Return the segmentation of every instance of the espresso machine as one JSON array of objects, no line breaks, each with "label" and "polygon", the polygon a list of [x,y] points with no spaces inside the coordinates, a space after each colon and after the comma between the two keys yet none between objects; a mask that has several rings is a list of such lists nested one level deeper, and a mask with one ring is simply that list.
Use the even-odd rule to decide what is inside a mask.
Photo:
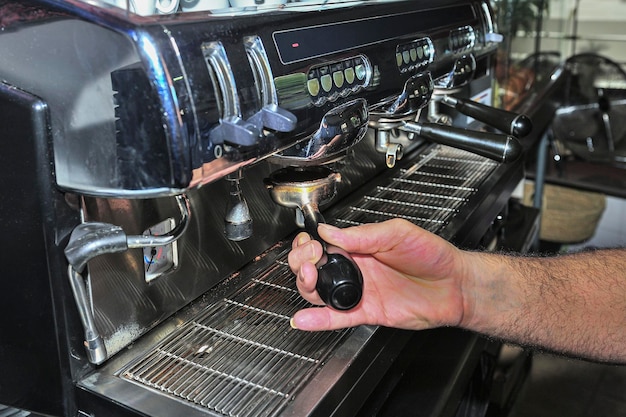
[{"label": "espresso machine", "polygon": [[[0,0],[0,106],[2,150],[0,214],[9,230],[2,237],[4,271],[0,307],[0,405],[52,416],[336,416],[385,415],[387,399],[396,398],[402,377],[438,345],[459,348],[437,370],[424,366],[420,372],[451,376],[439,396],[412,394],[422,415],[453,415],[485,353],[493,351],[495,342],[449,330],[417,333],[371,326],[312,334],[289,328],[289,317],[308,304],[298,294],[286,260],[294,234],[304,229],[317,239],[317,224],[327,222],[342,227],[403,217],[463,247],[479,248],[501,220],[511,193],[523,177],[521,137],[532,128],[528,118],[489,107],[498,37],[487,1],[461,0],[274,1],[152,0]],[[363,294],[361,272],[348,254],[323,242],[325,252],[317,288],[328,305],[340,310],[355,308]]]}]

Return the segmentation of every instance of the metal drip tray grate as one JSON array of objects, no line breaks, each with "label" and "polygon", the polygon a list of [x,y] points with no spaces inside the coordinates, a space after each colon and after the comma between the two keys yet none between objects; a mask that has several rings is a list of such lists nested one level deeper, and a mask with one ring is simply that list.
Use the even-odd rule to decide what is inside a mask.
[{"label": "metal drip tray grate", "polygon": [[295,290],[295,278],[286,263],[286,252],[278,261],[231,296],[213,305],[180,328],[145,356],[122,372],[122,376],[198,406],[228,416],[271,416],[277,414],[321,364],[331,351],[351,330],[311,333],[291,329],[289,319],[296,311],[308,305]]},{"label": "metal drip tray grate", "polygon": [[477,155],[445,146],[435,146],[427,153],[420,155],[421,159],[409,168],[401,171],[399,176],[390,179],[389,183],[375,188],[356,203],[339,212],[333,222],[340,226],[347,226],[378,222],[400,217],[408,220],[436,234],[447,225],[450,220],[477,190],[479,186],[484,180],[499,164]]}]

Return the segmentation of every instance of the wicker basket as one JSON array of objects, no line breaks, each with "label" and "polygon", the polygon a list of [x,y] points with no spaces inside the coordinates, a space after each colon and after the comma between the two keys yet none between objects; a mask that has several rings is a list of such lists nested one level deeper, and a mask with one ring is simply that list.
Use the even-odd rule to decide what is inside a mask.
[{"label": "wicker basket", "polygon": [[[544,192],[541,211],[542,215],[541,220],[540,239],[553,242],[564,243],[578,243],[590,239],[594,234],[606,205],[606,198],[604,194],[579,190],[561,186],[546,184],[544,188]],[[526,182],[524,189],[523,205],[533,206],[534,183]]]}]

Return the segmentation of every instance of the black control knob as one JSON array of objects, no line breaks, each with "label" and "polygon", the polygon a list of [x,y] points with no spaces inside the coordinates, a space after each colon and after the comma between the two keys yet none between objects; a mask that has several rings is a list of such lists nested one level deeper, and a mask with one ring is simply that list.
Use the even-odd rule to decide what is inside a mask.
[{"label": "black control knob", "polygon": [[465,100],[445,95],[441,100],[445,104],[468,116],[474,118],[503,132],[513,135],[518,138],[522,138],[528,135],[532,129],[532,122],[526,115],[520,114],[489,106],[469,100]]}]

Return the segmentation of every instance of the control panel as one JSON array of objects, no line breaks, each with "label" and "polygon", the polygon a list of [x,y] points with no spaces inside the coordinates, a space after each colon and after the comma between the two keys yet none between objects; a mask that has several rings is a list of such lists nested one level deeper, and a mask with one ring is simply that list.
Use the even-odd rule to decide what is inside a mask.
[{"label": "control panel", "polygon": [[367,87],[370,81],[372,74],[372,68],[368,59],[363,54],[338,61],[315,66],[310,68],[307,74],[307,90],[313,101],[313,105],[321,106],[330,101],[332,102],[341,97],[346,97],[353,93],[357,93],[362,89]]},{"label": "control panel", "polygon": [[464,26],[450,31],[449,38],[449,50],[455,53],[459,53],[473,48],[476,42],[476,35],[473,27],[469,26]]},{"label": "control panel", "polygon": [[423,69],[433,62],[435,53],[434,47],[432,41],[428,37],[401,44],[396,47],[396,63],[401,73],[412,72]]}]

